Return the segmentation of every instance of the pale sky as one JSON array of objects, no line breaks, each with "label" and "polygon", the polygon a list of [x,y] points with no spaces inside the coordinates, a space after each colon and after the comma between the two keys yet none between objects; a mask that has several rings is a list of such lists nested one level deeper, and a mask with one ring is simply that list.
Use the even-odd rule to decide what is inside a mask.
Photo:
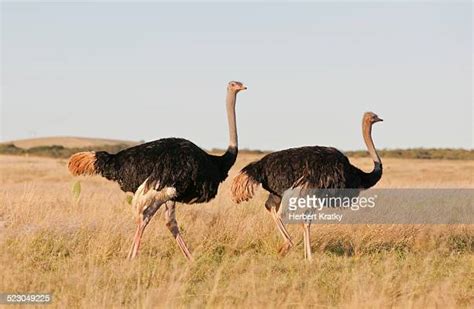
[{"label": "pale sky", "polygon": [[179,3],[153,2],[109,2],[50,3],[2,2],[1,78],[2,91],[0,139],[4,141],[23,138],[50,136],[82,136],[146,141],[172,136],[187,138],[205,148],[225,148],[228,142],[225,109],[225,88],[228,80],[240,80],[250,88],[238,96],[237,117],[240,148],[274,150],[303,145],[332,145],[344,150],[364,148],[360,126],[362,112],[373,111],[386,120],[373,128],[375,144],[378,148],[453,147],[473,148],[472,61],[472,5],[470,1],[459,2],[403,1],[278,3],[268,2],[213,3],[209,2]]}]

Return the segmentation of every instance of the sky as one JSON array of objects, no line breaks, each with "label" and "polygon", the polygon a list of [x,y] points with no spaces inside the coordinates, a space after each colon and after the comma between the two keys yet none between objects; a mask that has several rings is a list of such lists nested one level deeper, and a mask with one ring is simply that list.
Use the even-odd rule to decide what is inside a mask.
[{"label": "sky", "polygon": [[67,3],[37,2],[1,2],[1,111],[0,141],[45,136],[76,136],[148,141],[171,136],[187,138],[206,149],[225,148],[228,142],[225,108],[226,85],[229,80],[240,80],[248,86],[248,90],[238,95],[236,108],[240,148],[275,150],[304,145],[331,145],[343,150],[364,149],[361,133],[361,116],[366,111],[376,112],[384,121],[373,126],[374,142],[378,148],[445,147],[473,148],[472,55],[472,5],[470,1],[458,2],[373,1],[365,2],[236,2],[228,3],[206,2],[81,2]]}]

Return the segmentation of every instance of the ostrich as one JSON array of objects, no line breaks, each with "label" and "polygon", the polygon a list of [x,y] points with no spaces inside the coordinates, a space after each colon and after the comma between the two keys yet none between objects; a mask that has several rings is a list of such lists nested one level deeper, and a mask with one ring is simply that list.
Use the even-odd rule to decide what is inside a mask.
[{"label": "ostrich", "polygon": [[[234,178],[231,189],[233,200],[237,203],[250,200],[259,184],[270,193],[265,205],[266,209],[270,212],[285,242],[279,251],[283,256],[293,245],[291,238],[280,217],[282,196],[286,190],[298,187],[325,189],[333,188],[366,189],[375,185],[380,179],[382,175],[382,163],[373,143],[371,135],[372,125],[377,122],[384,121],[372,112],[368,112],[363,115],[362,124],[363,137],[369,153],[374,163],[373,172],[367,173],[352,165],[344,154],[332,147],[311,146],[288,149],[268,154],[258,161],[249,164],[241,170],[239,174]],[[303,223],[303,229],[305,257],[311,261],[310,236],[310,223]]]},{"label": "ostrich", "polygon": [[82,152],[74,154],[70,159],[68,165],[69,170],[74,176],[99,174],[109,180],[118,182],[122,191],[134,193],[132,206],[138,218],[138,224],[128,256],[130,260],[137,256],[142,236],[146,227],[161,205],[165,204],[165,211],[166,225],[174,237],[181,251],[188,260],[194,259],[180,234],[175,215],[175,202],[190,204],[208,202],[216,196],[219,184],[225,180],[229,170],[236,160],[238,148],[235,109],[236,97],[239,91],[247,89],[241,82],[231,81],[227,87],[226,103],[230,142],[226,152],[220,156],[210,155],[190,141],[180,138],[165,138],[135,146],[121,151],[116,154],[111,154],[102,151],[96,152]]}]

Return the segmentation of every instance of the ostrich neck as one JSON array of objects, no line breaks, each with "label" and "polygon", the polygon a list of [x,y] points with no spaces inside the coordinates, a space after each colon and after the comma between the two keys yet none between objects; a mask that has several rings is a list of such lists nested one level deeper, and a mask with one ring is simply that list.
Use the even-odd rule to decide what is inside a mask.
[{"label": "ostrich neck", "polygon": [[367,149],[374,163],[382,164],[379,156],[375,148],[372,138],[371,134],[372,128],[372,124],[371,124],[367,122],[363,122],[363,135],[364,141],[367,147]]},{"label": "ostrich neck", "polygon": [[362,135],[364,136],[364,140],[365,144],[367,147],[367,151],[369,152],[370,156],[374,162],[375,167],[374,172],[382,169],[382,161],[381,161],[376,149],[375,150],[374,142],[372,139],[372,124],[365,121],[362,124]]},{"label": "ostrich neck", "polygon": [[222,180],[226,178],[229,170],[232,166],[235,163],[238,151],[238,142],[236,124],[235,106],[236,100],[236,93],[228,90],[226,101],[227,114],[229,131],[229,145],[227,151],[223,155],[219,156],[211,156],[217,160]]},{"label": "ostrich neck", "polygon": [[374,168],[372,172],[368,173],[362,172],[362,182],[361,184],[363,188],[369,188],[373,186],[381,179],[382,173],[382,164],[379,156],[375,148],[371,135],[372,124],[371,123],[363,121],[363,137],[369,153],[371,157],[374,162]]},{"label": "ostrich neck", "polygon": [[236,92],[228,91],[226,101],[227,116],[228,120],[229,136],[229,148],[232,148],[237,149],[238,147],[238,141],[236,123],[236,116],[235,111],[236,97],[237,93]]}]

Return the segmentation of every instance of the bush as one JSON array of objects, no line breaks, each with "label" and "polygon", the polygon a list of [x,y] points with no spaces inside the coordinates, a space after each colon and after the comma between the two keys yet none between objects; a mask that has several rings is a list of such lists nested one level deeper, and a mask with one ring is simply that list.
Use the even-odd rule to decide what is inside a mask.
[{"label": "bush", "polygon": [[[470,160],[474,159],[474,151],[472,150],[461,149],[441,148],[414,148],[412,149],[397,149],[389,150],[385,149],[378,151],[380,156],[383,158],[392,158],[415,159],[438,159],[461,160]],[[369,152],[365,151],[346,151],[346,155],[353,157],[367,157]]]}]

